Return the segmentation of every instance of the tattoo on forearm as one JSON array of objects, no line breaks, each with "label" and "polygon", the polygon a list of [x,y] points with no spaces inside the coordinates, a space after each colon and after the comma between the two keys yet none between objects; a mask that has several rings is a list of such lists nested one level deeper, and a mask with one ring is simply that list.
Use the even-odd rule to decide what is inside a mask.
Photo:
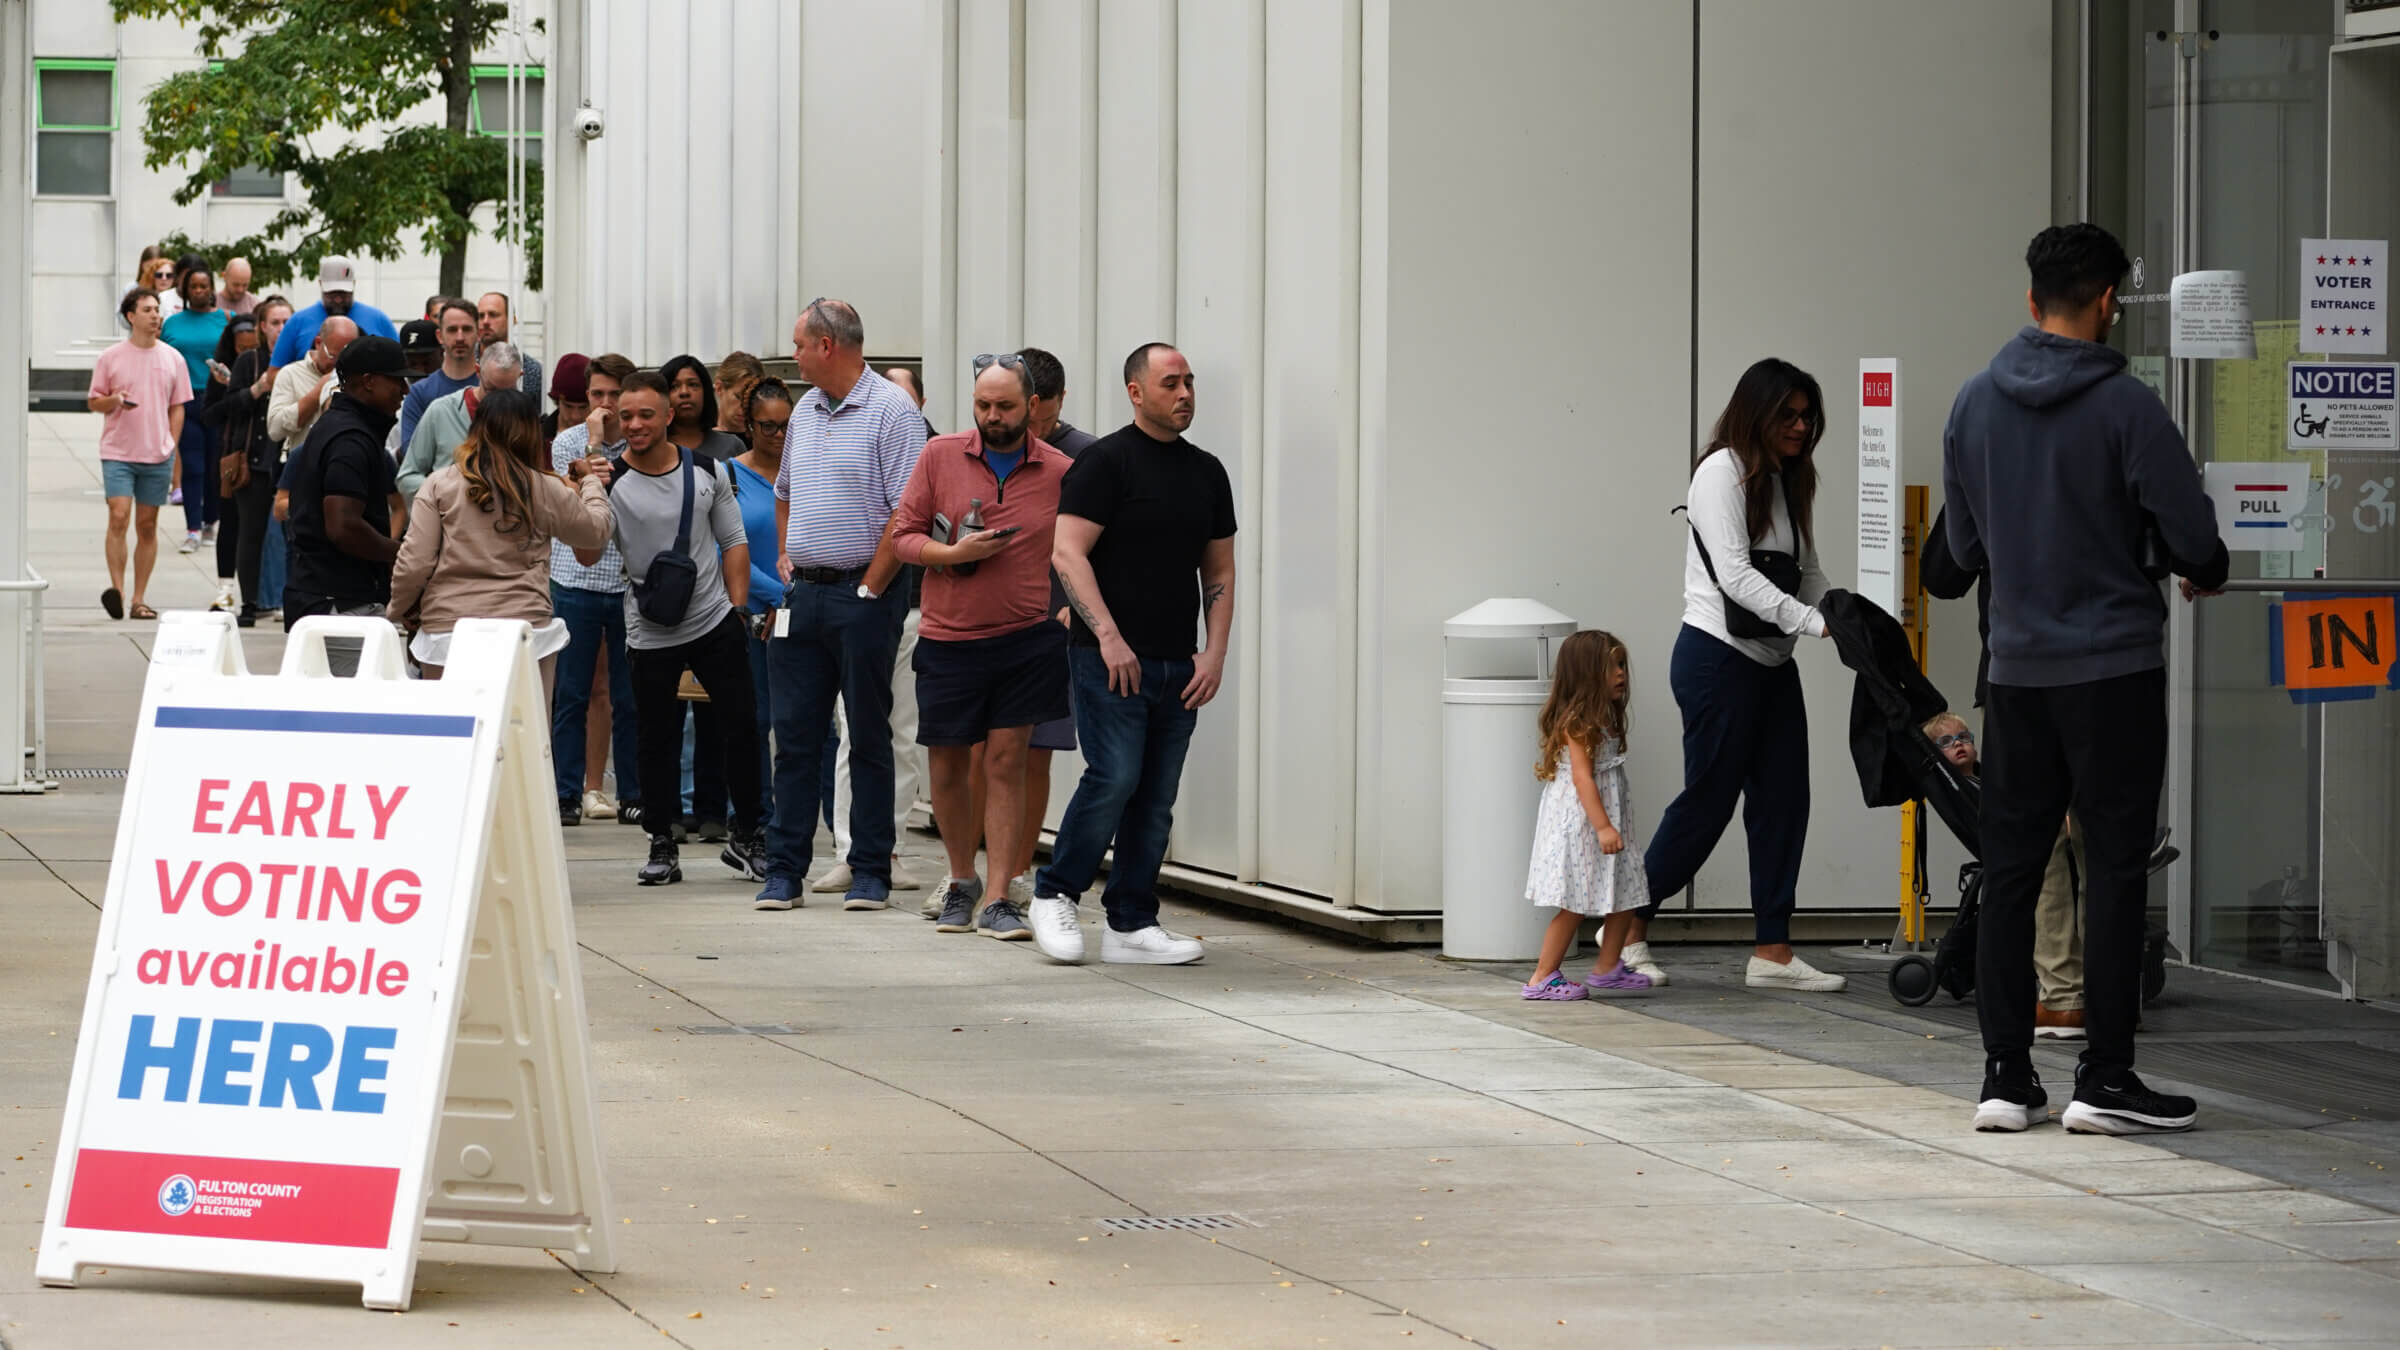
[{"label": "tattoo on forearm", "polygon": [[1070,606],[1078,618],[1090,629],[1096,632],[1099,626],[1090,608],[1073,583],[1062,576],[1061,583],[1066,593]]},{"label": "tattoo on forearm", "polygon": [[1203,599],[1203,616],[1204,620],[1213,613],[1213,609],[1226,595],[1228,588],[1224,583],[1211,583],[1204,588]]}]

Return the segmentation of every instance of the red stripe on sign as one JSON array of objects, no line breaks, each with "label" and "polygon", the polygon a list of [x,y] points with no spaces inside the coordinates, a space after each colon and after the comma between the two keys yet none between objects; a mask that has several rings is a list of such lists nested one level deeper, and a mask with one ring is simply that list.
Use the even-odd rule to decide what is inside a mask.
[{"label": "red stripe on sign", "polygon": [[2269,492],[2283,492],[2291,490],[2290,485],[2286,484],[2237,484],[2233,486],[2236,492],[2246,493]]},{"label": "red stripe on sign", "polygon": [[77,1152],[66,1224],[76,1228],[381,1249],[387,1242],[400,1173],[392,1168],[146,1153],[86,1148]]}]

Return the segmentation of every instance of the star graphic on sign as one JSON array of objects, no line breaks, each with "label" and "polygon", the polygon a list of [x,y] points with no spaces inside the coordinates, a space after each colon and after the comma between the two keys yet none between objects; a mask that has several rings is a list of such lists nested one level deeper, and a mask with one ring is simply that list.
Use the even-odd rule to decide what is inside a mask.
[{"label": "star graphic on sign", "polygon": [[2325,326],[2320,325],[2316,327],[2316,334],[2321,336],[2326,334],[2326,330]]},{"label": "star graphic on sign", "polygon": [[2354,256],[2348,259],[2348,265],[2354,266],[2358,264],[2358,259]]},{"label": "star graphic on sign", "polygon": [[2364,265],[2371,266],[2373,265],[2373,260],[2370,255],[2362,260]]},{"label": "star graphic on sign", "polygon": [[2371,327],[2368,327],[2360,329],[2361,335],[2368,336],[2372,336],[2372,331]]},{"label": "star graphic on sign", "polygon": [[2321,266],[2327,264],[2327,258],[2323,255],[2318,255],[2316,260],[2317,264]]},{"label": "star graphic on sign", "polygon": [[2354,327],[2350,327],[2347,331],[2349,335],[2356,335],[2358,330]]}]

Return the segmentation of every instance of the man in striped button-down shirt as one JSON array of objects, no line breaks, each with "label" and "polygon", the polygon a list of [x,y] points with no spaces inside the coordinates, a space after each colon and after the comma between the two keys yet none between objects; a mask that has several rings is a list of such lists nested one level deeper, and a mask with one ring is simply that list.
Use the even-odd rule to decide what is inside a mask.
[{"label": "man in striped button-down shirt", "polygon": [[849,910],[882,909],[888,904],[894,847],[894,762],[889,738],[893,665],[906,613],[906,588],[893,585],[900,566],[885,533],[924,444],[921,414],[909,396],[864,365],[862,323],[853,306],[823,298],[808,305],[794,326],[795,360],[811,388],[792,411],[776,492],[781,571],[789,583],[782,626],[768,644],[776,747],[767,880],[756,901],[758,909],[790,909],[799,904],[819,814],[825,736],[838,695],[847,714],[852,785]]},{"label": "man in striped button-down shirt", "polygon": [[[550,565],[554,614],[568,625],[569,644],[557,664],[553,714],[553,757],[562,824],[577,824],[583,811],[587,737],[586,725],[597,657],[605,650],[620,819],[627,824],[640,824],[635,711],[628,658],[623,598],[627,583],[622,558],[612,537],[595,566],[582,566],[567,546],[554,540]],[[580,457],[622,454],[624,443],[616,412],[622,380],[637,369],[629,358],[611,352],[589,362],[586,393],[592,410],[587,421],[561,429],[552,446],[553,467],[562,474]],[[599,428],[600,444],[594,446],[593,428]]]}]

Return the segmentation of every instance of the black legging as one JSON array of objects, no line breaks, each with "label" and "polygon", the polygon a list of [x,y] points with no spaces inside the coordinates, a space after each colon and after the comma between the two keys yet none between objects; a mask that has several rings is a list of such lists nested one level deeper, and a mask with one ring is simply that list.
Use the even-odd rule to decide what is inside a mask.
[{"label": "black legging", "polygon": [[254,470],[247,484],[223,501],[223,513],[216,547],[218,576],[238,575],[243,610],[254,613],[259,609],[259,593],[264,543],[272,517],[275,475]]}]

